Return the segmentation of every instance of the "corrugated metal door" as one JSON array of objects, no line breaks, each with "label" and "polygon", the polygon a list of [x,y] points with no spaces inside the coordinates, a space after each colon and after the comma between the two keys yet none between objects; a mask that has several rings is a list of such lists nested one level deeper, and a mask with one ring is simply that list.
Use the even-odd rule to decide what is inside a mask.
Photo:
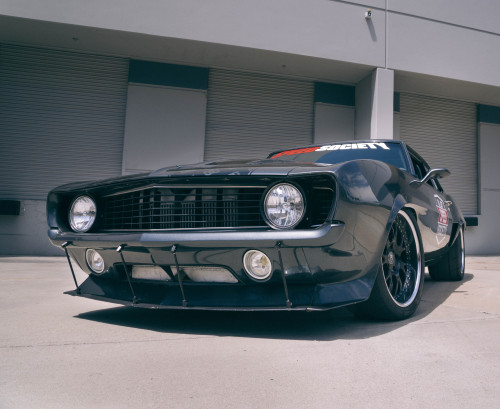
[{"label": "corrugated metal door", "polygon": [[312,144],[314,84],[310,82],[260,74],[244,73],[215,69],[210,71],[207,110],[207,118],[205,152],[205,160],[232,158],[262,158],[272,151],[288,147]]},{"label": "corrugated metal door", "polygon": [[121,175],[124,118],[126,104],[128,73],[128,59],[0,44],[0,198],[27,199],[44,199],[51,188],[63,183],[79,180],[86,180]]},{"label": "corrugated metal door", "polygon": [[477,214],[478,183],[477,164],[477,108],[473,103],[402,93],[400,99],[400,130],[401,140],[405,141],[422,155],[431,167],[446,167],[451,171],[451,175],[440,181],[444,189],[454,197],[464,214]]}]

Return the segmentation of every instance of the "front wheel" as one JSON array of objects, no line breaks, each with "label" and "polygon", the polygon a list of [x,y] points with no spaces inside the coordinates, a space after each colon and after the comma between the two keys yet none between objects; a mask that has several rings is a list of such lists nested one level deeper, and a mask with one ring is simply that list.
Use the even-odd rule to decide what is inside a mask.
[{"label": "front wheel", "polygon": [[376,318],[386,320],[400,320],[411,316],[416,310],[421,299],[423,287],[423,277],[424,265],[422,244],[416,221],[413,215],[404,211],[400,210],[390,228],[388,238],[383,251],[380,270],[377,276],[370,298],[360,306],[362,312]]}]

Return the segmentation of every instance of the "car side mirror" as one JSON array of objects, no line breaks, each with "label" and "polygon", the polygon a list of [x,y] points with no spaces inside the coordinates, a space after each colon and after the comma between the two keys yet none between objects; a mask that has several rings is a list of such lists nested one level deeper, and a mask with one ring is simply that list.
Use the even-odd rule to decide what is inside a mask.
[{"label": "car side mirror", "polygon": [[449,176],[451,172],[448,169],[444,168],[435,168],[437,169],[432,169],[420,180],[414,180],[409,184],[416,184],[419,186],[425,183],[429,180],[433,178],[443,178]]}]

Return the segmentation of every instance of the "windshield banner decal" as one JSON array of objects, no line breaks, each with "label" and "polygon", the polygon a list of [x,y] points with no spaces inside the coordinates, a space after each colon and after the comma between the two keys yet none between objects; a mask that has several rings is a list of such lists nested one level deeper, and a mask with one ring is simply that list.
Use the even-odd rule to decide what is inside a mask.
[{"label": "windshield banner decal", "polygon": [[272,156],[271,158],[277,158],[283,156],[287,155],[286,156],[299,154],[313,152],[319,150],[319,147],[311,147],[307,148],[297,149],[292,150],[284,151]]},{"label": "windshield banner decal", "polygon": [[328,145],[320,147],[317,151],[343,150],[360,149],[376,149],[381,148],[385,150],[389,150],[389,147],[384,143],[351,143],[349,144],[344,144]]},{"label": "windshield banner decal", "polygon": [[374,142],[372,143],[354,143],[342,144],[328,145],[289,150],[277,153],[270,158],[274,159],[283,156],[288,156],[306,153],[315,152],[327,151],[344,150],[367,149],[375,149],[391,150],[385,143],[379,142]]}]

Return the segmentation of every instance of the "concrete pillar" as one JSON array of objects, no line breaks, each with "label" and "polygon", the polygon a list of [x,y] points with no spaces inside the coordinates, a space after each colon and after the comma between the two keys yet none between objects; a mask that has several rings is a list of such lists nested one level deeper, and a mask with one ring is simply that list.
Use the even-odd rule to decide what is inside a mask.
[{"label": "concrete pillar", "polygon": [[360,82],[356,87],[356,139],[393,139],[394,133],[393,127],[394,91],[394,70],[378,68],[367,77]]}]

